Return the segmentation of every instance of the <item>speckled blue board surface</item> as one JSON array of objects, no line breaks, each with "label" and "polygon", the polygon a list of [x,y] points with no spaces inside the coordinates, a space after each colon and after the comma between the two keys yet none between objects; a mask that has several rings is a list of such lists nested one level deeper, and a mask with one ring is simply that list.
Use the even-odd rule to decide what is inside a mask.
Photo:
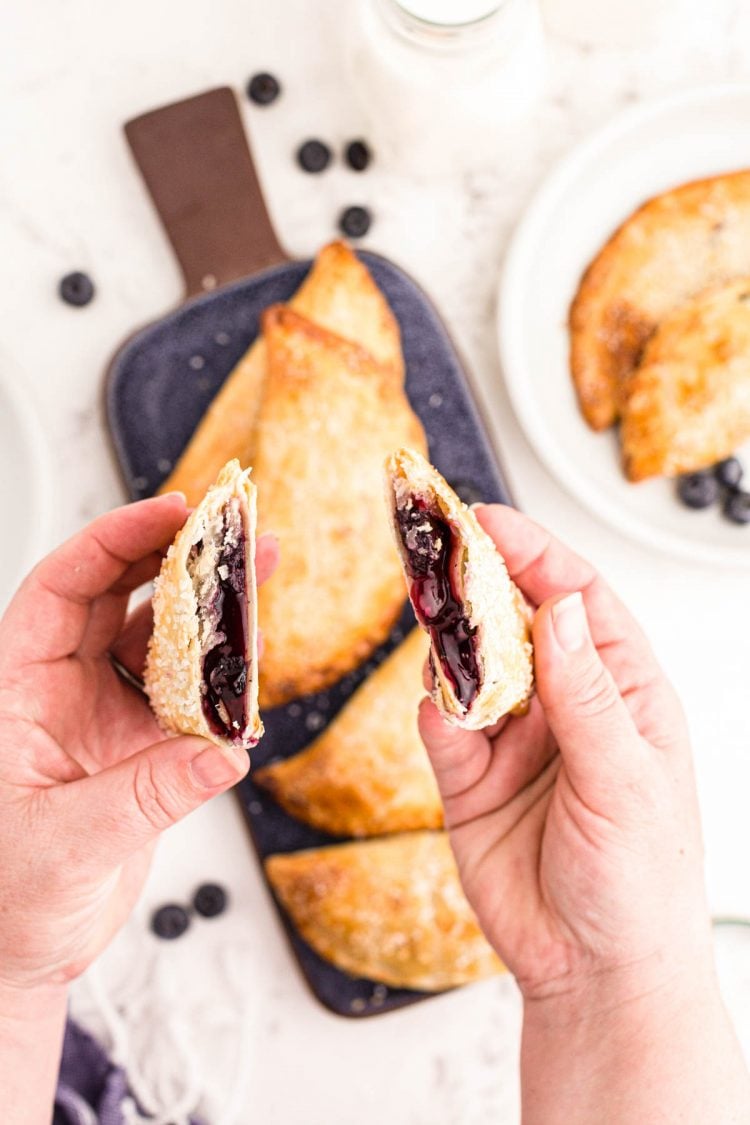
[{"label": "speckled blue board surface", "polygon": [[[271,304],[288,300],[298,288],[311,262],[286,264],[201,296],[131,338],[118,353],[110,368],[106,392],[106,408],[112,439],[129,494],[135,500],[152,494],[169,473],[215,393],[258,333],[260,313]],[[435,309],[415,282],[390,262],[373,254],[360,254],[388,300],[399,323],[406,366],[406,391],[425,427],[432,461],[468,503],[477,500],[510,502],[507,487],[472,398],[460,360]],[[309,743],[331,720],[365,677],[386,657],[414,623],[408,606],[386,644],[363,666],[328,691],[264,713],[266,734],[252,756],[256,766],[293,754]],[[366,1016],[412,1003],[425,994],[387,988],[370,981],[353,979],[319,958],[290,928],[281,914],[303,975],[319,1000],[333,1011],[346,1016]],[[237,789],[259,857],[336,841],[292,819],[254,785],[250,776]]]}]

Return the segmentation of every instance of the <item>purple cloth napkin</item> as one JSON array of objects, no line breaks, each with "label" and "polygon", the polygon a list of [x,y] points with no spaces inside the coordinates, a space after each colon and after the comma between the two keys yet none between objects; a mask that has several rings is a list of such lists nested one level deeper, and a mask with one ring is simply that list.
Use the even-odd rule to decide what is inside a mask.
[{"label": "purple cloth napkin", "polygon": [[[113,1064],[95,1039],[72,1021],[68,1020],[65,1033],[59,1079],[54,1108],[53,1125],[126,1125],[122,1108],[125,1098],[129,1096],[127,1078],[123,1069]],[[191,1119],[193,1125],[202,1125],[197,1119]]]}]

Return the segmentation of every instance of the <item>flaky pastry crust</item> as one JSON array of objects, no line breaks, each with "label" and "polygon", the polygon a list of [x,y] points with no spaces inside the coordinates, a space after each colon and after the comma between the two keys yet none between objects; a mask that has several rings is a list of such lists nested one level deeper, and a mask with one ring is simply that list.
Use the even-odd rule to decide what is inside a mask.
[{"label": "flaky pastry crust", "polygon": [[263,329],[268,351],[268,380],[258,420],[254,476],[259,492],[259,532],[272,531],[280,540],[280,561],[277,571],[259,592],[259,620],[265,643],[260,681],[260,706],[273,707],[300,695],[323,690],[366,659],[387,636],[405,601],[399,566],[382,505],[382,460],[394,445],[408,440],[425,450],[424,432],[406,397],[399,374],[376,363],[366,350],[317,326],[286,307],[278,306],[264,314]]},{"label": "flaky pastry crust", "polygon": [[[306,318],[343,337],[359,343],[383,366],[389,368],[403,381],[404,369],[398,324],[387,302],[365,266],[344,242],[333,242],[322,249],[297,293],[291,298],[290,307]],[[253,464],[257,420],[264,389],[267,369],[265,341],[259,336],[234,368],[211,403],[172,473],[161,487],[160,492],[184,491],[190,505],[197,504],[223,464],[230,458],[237,458],[243,466]]]},{"label": "flaky pastry crust", "polygon": [[630,480],[637,481],[655,475],[677,475],[707,467],[735,453],[739,446],[750,438],[750,276],[708,290],[664,319],[647,346],[641,364],[627,382],[620,433],[625,471]]},{"label": "flaky pastry crust", "polygon": [[644,347],[659,323],[678,307],[708,287],[750,273],[750,171],[740,171],[687,183],[650,199],[623,223],[593,260],[583,276],[570,310],[571,370],[582,413],[591,427],[598,430],[611,426],[620,414],[622,385],[638,364]]},{"label": "flaky pastry crust", "polygon": [[359,837],[442,826],[443,814],[439,793],[417,725],[417,708],[425,693],[422,673],[429,646],[422,630],[415,629],[365,681],[322,734],[303,752],[256,771],[252,779],[270,792],[289,814],[331,835]]},{"label": "flaky pastry crust", "polygon": [[462,890],[447,833],[422,831],[269,857],[264,864],[271,887],[302,937],[319,955],[347,973],[398,987],[434,992],[479,980],[503,971],[503,966],[487,941]]}]

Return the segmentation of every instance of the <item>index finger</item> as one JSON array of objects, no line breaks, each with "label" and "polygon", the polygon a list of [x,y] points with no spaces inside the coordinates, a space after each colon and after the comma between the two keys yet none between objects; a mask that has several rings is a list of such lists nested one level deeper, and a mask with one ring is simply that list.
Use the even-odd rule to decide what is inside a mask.
[{"label": "index finger", "polygon": [[124,506],[102,515],[42,560],[25,580],[11,602],[2,623],[2,634],[16,643],[2,646],[6,651],[14,649],[13,658],[27,661],[55,660],[70,655],[76,651],[85,633],[92,603],[107,592],[125,597],[144,581],[140,562],[169,544],[188,516],[184,495],[175,493]]}]

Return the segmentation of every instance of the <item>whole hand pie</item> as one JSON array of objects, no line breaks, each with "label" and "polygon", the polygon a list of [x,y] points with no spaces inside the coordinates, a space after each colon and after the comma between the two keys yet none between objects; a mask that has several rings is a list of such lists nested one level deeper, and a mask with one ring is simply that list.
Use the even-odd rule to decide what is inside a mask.
[{"label": "whole hand pie", "polygon": [[657,474],[674,475],[702,469],[733,454],[742,443],[750,438],[750,275],[706,291],[664,319],[646,347],[641,363],[627,383],[620,434],[626,475],[634,482]]},{"label": "whole hand pie", "polygon": [[230,461],[221,471],[215,484],[189,516],[170,548],[156,580],[153,600],[154,626],[149,646],[144,680],[151,705],[162,727],[173,732],[201,735],[219,744],[251,749],[263,734],[257,699],[257,625],[255,563],[256,489],[237,461]]},{"label": "whole hand pie", "polygon": [[[300,288],[290,301],[291,308],[322,327],[361,344],[383,367],[389,367],[402,381],[404,372],[398,325],[385,299],[365,266],[345,243],[335,241],[321,250]],[[242,465],[255,464],[256,426],[267,373],[266,344],[260,335],[230,374],[214,398],[172,473],[161,487],[160,492],[182,490],[191,506],[197,504],[223,464],[230,458],[237,457]]]},{"label": "whole hand pie", "polygon": [[503,971],[503,966],[487,941],[462,890],[447,833],[422,831],[268,857],[265,867],[272,888],[300,935],[319,955],[347,973],[393,986],[433,992],[478,980]]},{"label": "whole hand pie", "polygon": [[372,675],[363,683],[324,732],[304,752],[256,771],[252,779],[270,792],[288,813],[320,830],[335,835],[356,837],[443,826],[442,806],[434,776],[417,727],[417,708],[425,693],[421,676],[429,645],[423,632],[415,628]]},{"label": "whole hand pie", "polygon": [[259,621],[264,637],[264,655],[260,678],[260,706],[273,707],[302,694],[323,690],[368,657],[386,637],[402,608],[404,597],[399,564],[382,504],[382,463],[389,450],[407,441],[425,449],[424,432],[405,395],[400,374],[377,363],[366,350],[317,326],[284,306],[269,309],[262,318],[269,372],[257,425],[254,477],[259,492],[259,531],[273,531],[280,540],[280,563],[273,577],[259,591]]},{"label": "whole hand pie", "polygon": [[659,323],[681,305],[710,286],[750,273],[750,170],[689,182],[653,198],[640,207],[612,236],[584,273],[570,311],[571,369],[582,413],[591,427],[598,430],[611,426],[620,414],[622,388],[639,361],[644,347]]},{"label": "whole hand pie", "polygon": [[530,611],[490,537],[438,472],[419,453],[401,448],[386,461],[387,501],[410,597],[417,619],[430,636],[434,702],[450,722],[468,729],[480,729],[493,724],[508,712],[524,710],[533,688],[532,648],[530,642]]}]

